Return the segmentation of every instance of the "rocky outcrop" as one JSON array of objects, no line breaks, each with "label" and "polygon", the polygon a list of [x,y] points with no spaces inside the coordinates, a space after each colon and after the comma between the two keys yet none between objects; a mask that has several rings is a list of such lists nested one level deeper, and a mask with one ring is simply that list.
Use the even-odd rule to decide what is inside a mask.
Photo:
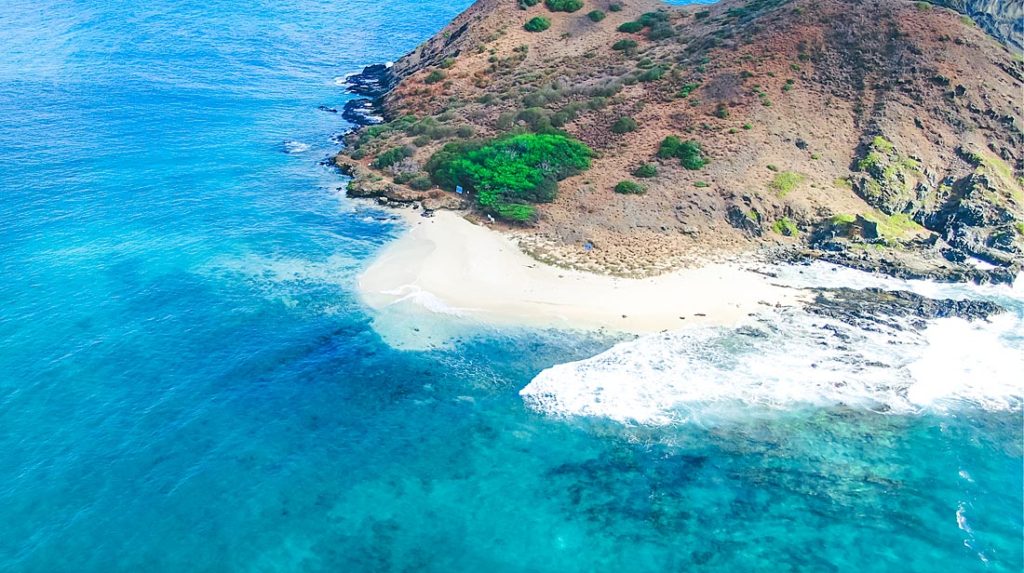
[{"label": "rocky outcrop", "polygon": [[899,319],[909,319],[909,325],[914,328],[924,328],[928,319],[957,317],[969,320],[987,320],[990,316],[1004,312],[1005,308],[993,302],[972,300],[933,299],[907,291],[891,291],[875,288],[859,289],[839,288],[835,289],[819,289],[814,301],[806,308],[813,315],[831,318],[867,330],[874,330],[879,324],[899,330],[905,326]]},{"label": "rocky outcrop", "polygon": [[[941,238],[941,242],[931,242],[928,246],[938,246],[949,261],[962,262],[971,256],[1002,267],[1020,267],[1024,262],[1024,185],[1013,174],[1011,166],[993,153],[975,148],[959,147],[953,165],[940,165],[928,170],[918,159],[903,155],[893,143],[881,136],[877,136],[865,146],[855,166],[854,189],[866,202],[888,215],[908,217]],[[850,239],[852,230],[860,239],[878,239],[878,227],[833,220],[819,229],[814,241],[827,250],[836,251],[834,237]]]},{"label": "rocky outcrop", "polygon": [[1024,51],[1024,4],[1019,0],[933,0],[936,4],[948,7],[970,17],[984,30],[1019,53]]}]

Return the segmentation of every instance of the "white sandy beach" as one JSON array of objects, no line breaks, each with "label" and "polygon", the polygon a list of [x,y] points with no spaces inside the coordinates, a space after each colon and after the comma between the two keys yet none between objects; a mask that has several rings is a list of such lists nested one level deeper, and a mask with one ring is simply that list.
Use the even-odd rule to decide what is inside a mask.
[{"label": "white sandy beach", "polygon": [[[358,289],[365,302],[376,311],[402,314],[441,313],[467,320],[489,324],[618,331],[640,334],[693,326],[737,324],[767,305],[792,304],[800,297],[796,290],[772,284],[772,278],[730,264],[716,263],[646,279],[624,279],[563,269],[543,264],[523,253],[512,241],[500,233],[469,222],[456,213],[440,210],[433,218],[421,218],[418,211],[405,211],[409,229],[384,249],[358,279]],[[382,332],[386,339],[394,333]]]}]

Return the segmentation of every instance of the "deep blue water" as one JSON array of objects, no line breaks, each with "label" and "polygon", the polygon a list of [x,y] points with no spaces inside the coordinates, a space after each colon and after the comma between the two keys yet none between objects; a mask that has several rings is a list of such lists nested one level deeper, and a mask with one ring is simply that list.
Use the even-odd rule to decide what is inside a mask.
[{"label": "deep blue water", "polygon": [[[0,12],[0,572],[177,571],[1019,571],[1022,566],[1021,413],[969,410],[943,415],[890,416],[845,409],[794,409],[713,426],[629,427],[606,421],[549,418],[529,410],[517,394],[544,367],[602,352],[613,340],[542,332],[483,332],[448,348],[422,352],[396,351],[383,343],[351,289],[358,268],[400,229],[377,213],[338,196],[341,177],[317,162],[333,150],[330,136],[346,128],[339,116],[316,110],[319,104],[341,107],[346,97],[334,79],[369,63],[397,59],[468,5],[468,0],[235,2],[174,0],[63,2],[5,0]],[[305,153],[284,153],[286,140],[311,146]]]}]

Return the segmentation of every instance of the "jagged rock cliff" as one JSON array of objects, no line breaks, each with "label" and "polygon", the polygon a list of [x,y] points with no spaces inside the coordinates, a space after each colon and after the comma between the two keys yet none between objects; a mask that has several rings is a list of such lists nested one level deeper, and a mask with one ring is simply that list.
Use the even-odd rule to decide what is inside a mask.
[{"label": "jagged rock cliff", "polygon": [[1018,0],[935,0],[935,3],[955,10],[972,18],[983,29],[1018,52],[1024,52],[1024,1]]}]

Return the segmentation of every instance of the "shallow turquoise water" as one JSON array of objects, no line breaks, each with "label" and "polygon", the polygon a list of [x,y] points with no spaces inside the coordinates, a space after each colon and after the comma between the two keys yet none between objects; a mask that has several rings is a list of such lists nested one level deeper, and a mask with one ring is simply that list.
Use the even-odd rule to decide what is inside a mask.
[{"label": "shallow turquoise water", "polygon": [[[442,350],[403,353],[383,344],[351,290],[354,273],[398,228],[375,212],[338,197],[339,176],[317,164],[333,149],[328,138],[346,127],[339,117],[315,109],[346,101],[334,79],[369,63],[398,58],[468,5],[468,1],[350,2],[33,2],[9,0],[0,9],[0,446],[0,571],[755,571],[1019,571],[1023,565],[1021,414],[966,408],[942,415],[889,416],[840,408],[755,409],[728,423],[633,427],[602,420],[548,418],[527,408],[517,393],[543,368],[602,352],[615,341],[562,333],[484,332]],[[287,140],[311,146],[305,153],[284,153]]]}]

